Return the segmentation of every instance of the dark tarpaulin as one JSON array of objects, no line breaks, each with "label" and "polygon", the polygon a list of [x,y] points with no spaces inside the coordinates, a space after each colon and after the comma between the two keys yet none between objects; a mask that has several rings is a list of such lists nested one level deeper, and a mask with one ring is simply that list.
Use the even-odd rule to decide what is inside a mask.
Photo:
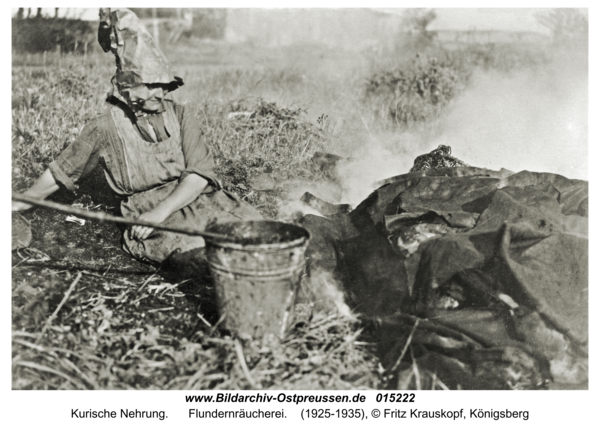
[{"label": "dark tarpaulin", "polygon": [[[485,389],[508,388],[528,389],[545,387],[546,381],[581,384],[587,382],[588,302],[588,241],[587,236],[588,182],[546,173],[493,171],[471,167],[434,169],[398,176],[387,181],[348,215],[337,215],[331,220],[307,215],[303,222],[315,238],[308,251],[310,269],[324,268],[335,273],[356,311],[377,328],[385,364],[394,370],[396,387],[413,388],[429,379],[453,388]],[[398,362],[416,322],[408,353]],[[415,379],[415,365],[423,380]]]}]

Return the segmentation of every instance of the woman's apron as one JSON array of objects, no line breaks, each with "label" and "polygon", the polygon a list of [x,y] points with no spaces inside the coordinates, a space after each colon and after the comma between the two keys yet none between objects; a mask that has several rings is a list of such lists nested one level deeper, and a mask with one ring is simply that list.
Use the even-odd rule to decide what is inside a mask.
[{"label": "woman's apron", "polygon": [[[166,128],[170,137],[160,142],[147,142],[138,134],[130,120],[121,109],[112,109],[112,116],[120,141],[111,143],[107,150],[107,175],[112,187],[120,193],[129,195],[127,199],[120,204],[123,217],[135,218],[155,207],[172,193],[179,183],[179,179],[186,166],[182,148],[180,126],[173,108],[169,106],[163,114]],[[240,201],[229,193],[208,186],[206,191],[193,202],[169,216],[162,224],[174,227],[189,226],[202,230],[211,224],[239,220],[253,220],[262,219],[260,213],[250,205]],[[130,239],[128,229],[123,235],[123,248],[136,258],[148,262],[161,263],[171,255],[183,253],[192,254],[191,250],[204,248],[205,243],[202,237],[155,230],[146,240]]]}]

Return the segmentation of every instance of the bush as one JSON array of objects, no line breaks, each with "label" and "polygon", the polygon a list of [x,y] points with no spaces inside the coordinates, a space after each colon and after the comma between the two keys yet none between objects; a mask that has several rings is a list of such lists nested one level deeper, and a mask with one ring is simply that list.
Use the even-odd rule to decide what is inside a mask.
[{"label": "bush", "polygon": [[439,112],[455,95],[466,83],[464,77],[457,73],[456,69],[446,62],[440,62],[435,56],[422,60],[418,57],[410,66],[403,68],[397,68],[376,73],[369,78],[365,87],[366,98],[375,102],[375,108],[380,110],[379,114],[388,115],[395,123],[407,125],[414,122],[425,121],[436,116]]},{"label": "bush", "polygon": [[391,120],[394,124],[404,126],[433,119],[439,115],[452,99],[467,87],[475,70],[493,70],[509,73],[527,68],[535,68],[548,62],[547,54],[540,50],[524,50],[511,45],[489,45],[472,45],[459,50],[449,50],[438,47],[432,47],[425,56],[417,54],[412,62],[399,65],[393,68],[376,72],[369,77],[364,86],[364,94],[366,101],[371,103],[378,116],[387,121]]},{"label": "bush", "polygon": [[37,17],[29,19],[21,19],[13,18],[12,23],[12,43],[13,49],[23,52],[33,52],[56,51],[58,46],[61,52],[77,52],[82,53],[91,45],[95,45],[96,33],[95,23],[88,22],[77,19],[55,18],[49,18]]}]

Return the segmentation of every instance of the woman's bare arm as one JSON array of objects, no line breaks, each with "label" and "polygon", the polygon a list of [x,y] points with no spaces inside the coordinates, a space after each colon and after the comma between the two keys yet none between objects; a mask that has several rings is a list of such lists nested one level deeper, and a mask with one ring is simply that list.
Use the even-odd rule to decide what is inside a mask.
[{"label": "woman's bare arm", "polygon": [[[185,207],[194,201],[202,192],[208,184],[207,180],[196,174],[190,174],[184,178],[167,198],[160,203],[153,209],[139,216],[138,219],[152,222],[161,223],[173,213]],[[142,240],[148,237],[154,228],[139,226],[133,226],[130,231],[130,238]]]},{"label": "woman's bare arm", "polygon": [[[46,169],[43,174],[39,177],[34,185],[24,192],[24,195],[39,199],[45,199],[59,189],[59,187],[49,169]],[[12,201],[12,211],[21,211],[26,210],[32,207],[32,205],[22,202]]]}]

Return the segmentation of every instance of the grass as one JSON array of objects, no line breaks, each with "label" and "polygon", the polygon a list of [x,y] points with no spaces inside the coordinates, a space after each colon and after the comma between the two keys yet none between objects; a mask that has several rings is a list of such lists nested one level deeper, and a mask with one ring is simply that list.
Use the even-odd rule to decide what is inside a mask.
[{"label": "grass", "polygon": [[[300,318],[296,332],[284,343],[263,343],[256,341],[244,344],[243,352],[230,337],[223,337],[208,327],[175,284],[148,281],[140,286],[122,278],[104,277],[100,283],[97,273],[80,271],[76,276],[72,273],[48,273],[50,278],[41,285],[19,284],[13,292],[13,389],[247,389],[251,388],[316,389],[377,388],[374,373],[377,367],[376,359],[354,344],[361,329],[336,315],[317,315],[312,320]],[[48,311],[55,307],[60,309],[53,322],[49,324]],[[73,292],[67,295],[64,288],[70,285]]]},{"label": "grass", "polygon": [[[65,228],[63,219],[41,211],[32,213],[30,220],[44,226],[45,232],[34,232],[33,248],[13,253],[12,308],[13,336],[12,361],[13,389],[379,389],[386,386],[376,348],[357,321],[311,302],[299,305],[295,327],[284,342],[254,341],[240,344],[215,327],[214,310],[206,295],[187,284],[174,283],[161,269],[128,264],[120,259],[116,231],[93,225],[84,240],[82,229],[71,229],[65,243],[60,242],[52,229]],[[348,156],[381,133],[408,132],[430,123],[443,113],[444,104],[468,85],[468,72],[480,62],[491,67],[510,66],[508,53],[453,54],[453,60],[414,62],[410,53],[391,65],[388,60],[312,47],[292,50],[204,44],[168,48],[169,59],[187,83],[173,97],[194,109],[215,154],[219,173],[227,188],[255,206],[269,219],[285,219],[280,207],[290,191],[290,183],[309,183],[318,180],[309,160],[316,150]],[[99,48],[85,56],[14,53],[12,83],[12,190],[23,191],[70,142],[74,141],[87,118],[101,112],[114,68],[112,57],[99,53]],[[277,185],[269,192],[258,192],[251,187],[253,177],[267,173]],[[398,89],[404,84],[410,97],[403,100],[409,115],[388,114],[399,111]],[[89,246],[104,245],[101,256],[82,258]],[[44,256],[46,242],[55,242],[51,259]],[[432,95],[440,88],[445,101],[438,104]],[[231,119],[230,113],[249,112]],[[438,88],[422,86],[435,81]]]}]

